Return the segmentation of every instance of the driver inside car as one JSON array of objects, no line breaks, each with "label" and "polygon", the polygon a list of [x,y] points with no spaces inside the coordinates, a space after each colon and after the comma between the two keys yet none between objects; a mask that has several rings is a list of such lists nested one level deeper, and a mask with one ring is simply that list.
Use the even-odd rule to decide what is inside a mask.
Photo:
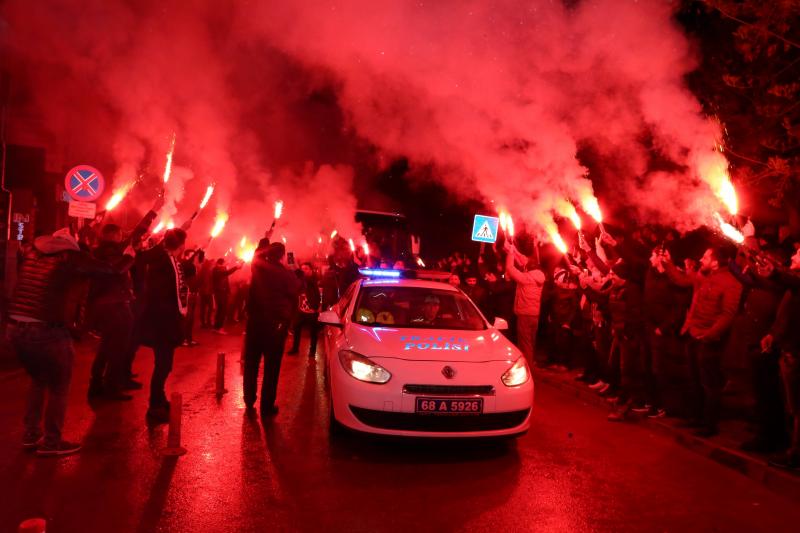
[{"label": "driver inside car", "polygon": [[439,319],[440,302],[439,297],[432,295],[426,296],[421,310],[422,312],[422,316],[414,319],[412,322],[430,325],[434,324]]}]

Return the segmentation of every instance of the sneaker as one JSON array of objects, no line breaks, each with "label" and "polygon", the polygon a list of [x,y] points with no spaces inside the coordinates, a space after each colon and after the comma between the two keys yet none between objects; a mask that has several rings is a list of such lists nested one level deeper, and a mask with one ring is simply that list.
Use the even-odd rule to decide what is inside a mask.
[{"label": "sneaker", "polygon": [[266,406],[262,405],[260,411],[262,417],[273,416],[277,414],[279,410],[278,406],[273,404],[272,406]]},{"label": "sneaker", "polygon": [[227,331],[223,330],[225,329],[219,328],[221,329],[216,329],[213,331],[217,334],[222,335],[228,335]]},{"label": "sneaker", "polygon": [[589,388],[596,391],[601,389],[609,385],[601,380],[597,380],[597,381],[593,383],[588,385]]},{"label": "sneaker", "polygon": [[189,341],[189,346],[192,347],[199,345],[199,342],[194,340],[190,340],[192,341]]},{"label": "sneaker", "polygon": [[607,420],[611,422],[621,422],[625,421],[630,410],[629,405],[624,405],[613,411],[608,415]]},{"label": "sneaker", "polygon": [[786,454],[781,456],[773,458],[767,462],[769,465],[775,467],[792,470],[800,470],[800,459],[797,455],[791,454]]},{"label": "sneaker", "polygon": [[38,448],[43,444],[43,436],[25,436],[22,443],[23,449],[27,451],[34,451]]},{"label": "sneaker", "polygon": [[714,428],[704,427],[693,432],[694,436],[702,438],[709,438],[719,434],[718,428]]},{"label": "sneaker", "polygon": [[641,414],[649,413],[652,410],[652,406],[649,404],[645,404],[640,406],[636,406],[631,409],[634,413]]},{"label": "sneaker", "polygon": [[143,388],[143,384],[141,382],[131,379],[129,379],[122,387],[123,390],[139,390]]},{"label": "sneaker", "polygon": [[609,386],[605,387],[597,391],[598,394],[603,397],[612,396],[618,396],[618,390],[613,387]]},{"label": "sneaker", "polygon": [[666,413],[665,409],[661,408],[658,409],[652,408],[648,414],[647,415],[648,418],[656,419],[657,418],[662,418],[666,417]]},{"label": "sneaker", "polygon": [[111,391],[107,391],[103,398],[104,399],[110,401],[129,401],[133,399],[133,396],[125,393],[120,390],[113,390]]},{"label": "sneaker", "polygon": [[191,344],[187,341],[183,341],[181,344],[181,346],[185,347],[189,347],[190,345]]},{"label": "sneaker", "polygon": [[76,453],[81,450],[81,445],[77,443],[74,443],[63,440],[54,446],[43,445],[37,449],[36,454],[43,457],[58,456],[62,456]]},{"label": "sneaker", "polygon": [[91,383],[88,390],[87,395],[90,400],[101,397],[104,394],[105,390],[101,383]]}]

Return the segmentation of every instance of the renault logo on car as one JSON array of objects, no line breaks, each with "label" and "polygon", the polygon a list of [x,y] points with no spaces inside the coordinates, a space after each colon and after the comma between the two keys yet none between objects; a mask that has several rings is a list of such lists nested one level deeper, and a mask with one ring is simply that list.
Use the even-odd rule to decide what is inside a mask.
[{"label": "renault logo on car", "polygon": [[448,379],[452,379],[455,377],[456,373],[455,369],[449,366],[445,366],[442,370],[442,374]]}]

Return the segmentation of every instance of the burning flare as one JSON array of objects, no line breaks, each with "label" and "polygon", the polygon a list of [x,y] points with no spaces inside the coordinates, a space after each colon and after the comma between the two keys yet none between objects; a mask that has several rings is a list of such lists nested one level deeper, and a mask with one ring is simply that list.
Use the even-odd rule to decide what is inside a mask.
[{"label": "burning flare", "polygon": [[735,189],[731,181],[728,170],[728,163],[725,157],[719,152],[714,151],[700,161],[698,165],[699,174],[703,180],[707,182],[711,189],[717,197],[725,206],[730,215],[735,215],[738,213],[738,201]]},{"label": "burning flare", "polygon": [[107,211],[111,211],[118,206],[135,184],[137,180],[131,180],[113,193],[113,194],[106,204],[105,209]]},{"label": "burning flare", "polygon": [[714,216],[717,221],[719,225],[720,230],[724,236],[738,244],[742,244],[745,239],[744,235],[732,225],[724,221],[722,217],[719,213],[714,213]]},{"label": "burning flare", "polygon": [[348,240],[350,248],[352,252],[355,252],[356,248],[354,242],[352,238],[351,238]]},{"label": "burning flare", "polygon": [[218,236],[223,230],[228,219],[227,213],[221,212],[217,216],[215,223],[210,233],[211,237],[214,238]]},{"label": "burning flare", "polygon": [[175,225],[173,221],[169,220],[171,221],[167,222],[166,227],[169,230],[174,229]]},{"label": "burning flare", "polygon": [[426,266],[424,262],[421,257],[417,257],[416,261],[417,263],[420,267],[425,268]]},{"label": "burning flare", "polygon": [[248,244],[246,236],[243,236],[239,244],[239,253],[237,253],[237,257],[243,261],[247,263],[252,262],[256,249],[256,244]]},{"label": "burning flare", "polygon": [[284,202],[279,200],[275,202],[274,207],[274,219],[276,220],[280,219],[282,214]]},{"label": "burning flare", "polygon": [[165,227],[165,223],[162,219],[155,227],[152,232],[152,234],[157,234],[161,232]]},{"label": "burning flare", "polygon": [[507,214],[506,225],[507,223],[507,232],[509,236],[513,239],[513,238],[515,234],[515,228],[513,220],[510,214]]},{"label": "burning flare", "polygon": [[364,251],[365,256],[369,256],[370,254],[370,248],[368,242],[365,241],[362,245],[363,253]]},{"label": "burning flare", "polygon": [[331,233],[330,235],[330,239],[332,240],[337,236],[338,232],[335,228]]},{"label": "burning flare", "polygon": [[557,201],[555,208],[559,215],[566,218],[570,219],[577,230],[581,230],[581,220],[579,215],[573,204],[565,199],[561,199]]},{"label": "burning flare", "polygon": [[165,168],[163,176],[163,181],[165,185],[168,182],[171,174],[173,157],[174,149],[175,149],[176,135],[177,134],[173,133],[171,138],[170,147],[166,155],[166,161]]},{"label": "burning flare", "polygon": [[598,223],[602,223],[602,213],[600,209],[599,203],[596,197],[587,195],[581,201],[581,205],[582,209]]},{"label": "burning flare", "polygon": [[205,208],[210,199],[213,194],[215,187],[213,184],[208,186],[205,194],[200,204],[199,209],[201,209]]},{"label": "burning flare", "polygon": [[568,249],[566,244],[562,238],[559,233],[556,225],[554,221],[550,221],[550,222],[546,224],[546,230],[549,236],[551,241],[558,250],[563,254],[567,253]]}]

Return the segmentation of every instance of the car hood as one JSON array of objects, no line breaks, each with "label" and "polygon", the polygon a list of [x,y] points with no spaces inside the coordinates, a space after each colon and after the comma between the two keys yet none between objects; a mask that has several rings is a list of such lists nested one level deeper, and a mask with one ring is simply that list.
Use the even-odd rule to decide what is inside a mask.
[{"label": "car hood", "polygon": [[346,334],[346,341],[351,349],[370,358],[391,358],[409,360],[468,362],[503,361],[515,361],[521,354],[519,350],[494,328],[478,331],[394,328],[388,327],[368,327],[351,323]]}]

